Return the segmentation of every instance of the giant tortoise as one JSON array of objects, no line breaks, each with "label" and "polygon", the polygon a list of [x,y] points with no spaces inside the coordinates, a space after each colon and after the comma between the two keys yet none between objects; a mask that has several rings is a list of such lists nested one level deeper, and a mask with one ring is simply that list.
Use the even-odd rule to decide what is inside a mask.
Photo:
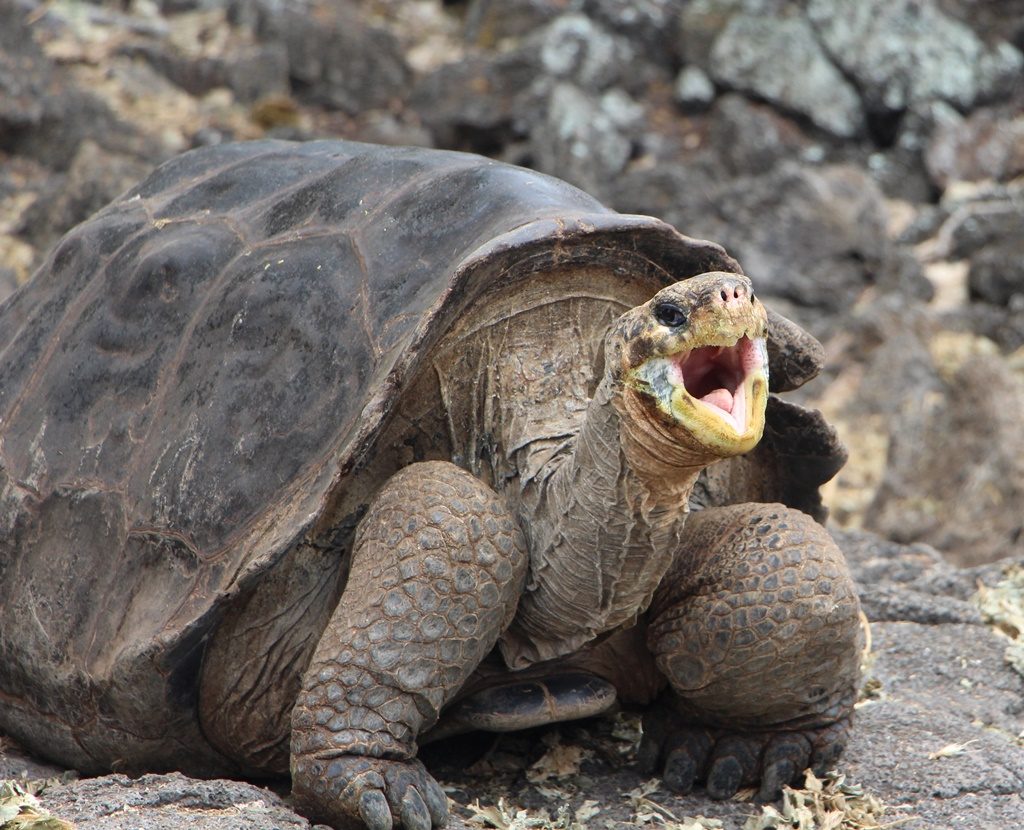
[{"label": "giant tortoise", "polygon": [[768,394],[796,388],[820,368],[821,346],[792,322],[766,311],[736,262],[717,245],[687,237],[655,218],[619,214],[556,179],[468,154],[348,143],[259,141],[194,150],[166,163],[130,192],[66,235],[31,281],[2,307],[0,322],[0,729],[40,755],[87,772],[179,769],[194,775],[290,775],[296,801],[309,816],[340,826],[426,830],[448,819],[444,794],[417,758],[418,743],[465,729],[507,730],[599,713],[619,704],[648,707],[640,762],[683,793],[702,781],[715,799],[752,784],[768,799],[804,769],[832,764],[848,733],[860,657],[859,607],[841,555],[822,527],[818,487],[842,465],[843,450],[821,416]]}]

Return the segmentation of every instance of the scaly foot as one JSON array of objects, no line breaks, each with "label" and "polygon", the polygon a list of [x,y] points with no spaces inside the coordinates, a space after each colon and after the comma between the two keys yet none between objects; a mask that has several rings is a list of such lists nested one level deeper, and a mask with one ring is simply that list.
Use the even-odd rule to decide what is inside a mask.
[{"label": "scaly foot", "polygon": [[448,821],[447,798],[438,784],[417,758],[404,761],[349,755],[344,755],[333,759],[298,758],[292,767],[293,796],[298,806],[309,816],[340,828],[365,827],[369,830],[391,830],[395,826],[408,830],[430,830],[443,827]]},{"label": "scaly foot", "polygon": [[744,732],[705,727],[681,717],[666,697],[672,693],[667,693],[643,716],[644,735],[638,755],[638,766],[644,774],[660,773],[667,787],[682,794],[688,794],[698,782],[705,782],[708,796],[717,800],[730,799],[741,787],[758,786],[756,801],[771,801],[778,798],[784,785],[792,784],[809,767],[817,773],[824,773],[833,766],[844,748],[850,729],[849,716],[824,727],[754,732]]}]

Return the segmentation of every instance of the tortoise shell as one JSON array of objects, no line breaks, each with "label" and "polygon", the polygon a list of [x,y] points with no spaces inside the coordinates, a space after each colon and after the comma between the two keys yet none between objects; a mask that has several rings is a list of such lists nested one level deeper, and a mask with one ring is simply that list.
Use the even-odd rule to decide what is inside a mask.
[{"label": "tortoise shell", "polygon": [[716,244],[686,237],[656,218],[616,214],[582,192],[556,179],[468,154],[328,141],[305,143],[262,141],[195,150],[162,165],[147,180],[65,236],[31,281],[0,309],[0,727],[31,744],[44,734],[52,756],[88,769],[96,737],[134,723],[139,741],[194,743],[196,680],[205,642],[227,603],[309,534],[353,469],[370,453],[395,400],[439,336],[490,286],[520,282],[543,269],[574,263],[599,263],[628,281],[649,280],[651,290],[705,271],[739,271],[739,266]]}]

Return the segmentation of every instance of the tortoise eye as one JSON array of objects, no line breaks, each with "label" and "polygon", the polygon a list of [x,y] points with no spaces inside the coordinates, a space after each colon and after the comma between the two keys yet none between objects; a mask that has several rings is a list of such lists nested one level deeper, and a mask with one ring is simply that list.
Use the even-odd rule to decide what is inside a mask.
[{"label": "tortoise eye", "polygon": [[654,309],[654,315],[657,321],[662,325],[672,328],[678,328],[686,324],[688,317],[686,311],[677,305],[669,302],[663,302],[657,304]]}]

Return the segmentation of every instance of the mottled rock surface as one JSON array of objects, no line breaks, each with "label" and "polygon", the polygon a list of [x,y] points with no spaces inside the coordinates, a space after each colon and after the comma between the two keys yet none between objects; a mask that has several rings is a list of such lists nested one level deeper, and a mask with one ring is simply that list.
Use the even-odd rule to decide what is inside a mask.
[{"label": "mottled rock surface", "polygon": [[937,98],[964,109],[1012,90],[1019,77],[1024,60],[1019,50],[1005,41],[989,46],[967,24],[946,15],[934,0],[868,0],[851,5],[838,0],[808,0],[807,14],[824,48],[842,71],[856,83],[869,109],[897,111]]},{"label": "mottled rock surface", "polygon": [[182,828],[201,830],[234,830],[239,827],[254,830],[302,830],[310,827],[310,823],[292,811],[277,794],[251,784],[227,780],[199,781],[176,774],[146,775],[134,780],[118,775],[82,780],[47,789],[42,801],[51,812],[81,828],[96,830],[175,830]]},{"label": "mottled rock surface", "polygon": [[767,18],[736,14],[716,40],[709,58],[712,77],[721,84],[763,99],[802,116],[821,128],[843,138],[853,137],[862,129],[864,117],[857,93],[829,58],[808,21],[800,18]]}]

